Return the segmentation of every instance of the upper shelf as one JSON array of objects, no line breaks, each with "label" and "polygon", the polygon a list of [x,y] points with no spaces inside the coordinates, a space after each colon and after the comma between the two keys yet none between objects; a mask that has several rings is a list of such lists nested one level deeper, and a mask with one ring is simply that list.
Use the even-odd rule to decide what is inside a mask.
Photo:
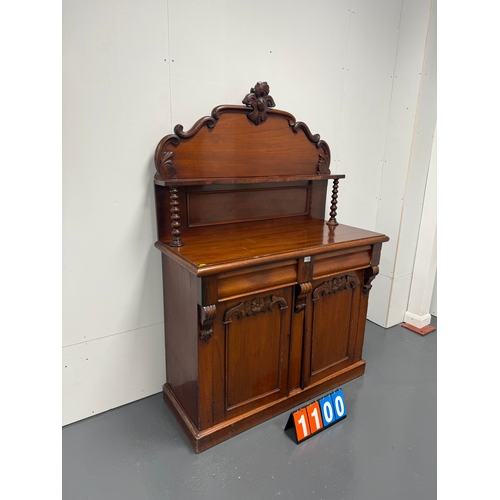
[{"label": "upper shelf", "polygon": [[165,186],[178,186],[201,185],[224,184],[237,184],[260,183],[264,183],[268,182],[273,183],[299,181],[314,181],[345,178],[345,174],[313,174],[311,175],[268,176],[250,177],[241,177],[223,178],[219,177],[215,178],[200,178],[196,179],[182,178],[184,179],[173,178],[164,180],[156,179],[154,181],[156,185]]}]

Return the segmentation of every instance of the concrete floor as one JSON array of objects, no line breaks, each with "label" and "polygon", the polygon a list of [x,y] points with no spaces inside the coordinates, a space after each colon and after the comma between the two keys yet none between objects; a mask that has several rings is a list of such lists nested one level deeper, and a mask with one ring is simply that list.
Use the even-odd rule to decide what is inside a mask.
[{"label": "concrete floor", "polygon": [[342,386],[347,410],[347,418],[297,446],[283,431],[289,411],[200,454],[195,454],[159,394],[64,427],[62,431],[62,500],[268,500],[272,499],[329,500],[429,500],[437,498],[437,426],[436,422],[437,390],[437,330],[423,337],[400,326],[384,329],[368,321],[363,356],[367,363],[365,375]]}]

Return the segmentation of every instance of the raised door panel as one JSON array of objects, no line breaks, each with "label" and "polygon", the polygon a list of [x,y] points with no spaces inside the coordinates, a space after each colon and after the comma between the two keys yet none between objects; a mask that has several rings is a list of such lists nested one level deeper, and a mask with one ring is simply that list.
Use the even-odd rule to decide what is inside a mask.
[{"label": "raised door panel", "polygon": [[361,285],[361,275],[359,271],[346,274],[335,276],[328,279],[314,281],[312,285],[312,292],[310,302],[310,313],[308,319],[309,327],[306,331],[303,373],[304,386],[313,384],[334,374],[354,363],[360,305]]},{"label": "raised door panel", "polygon": [[218,334],[216,351],[219,359],[214,361],[215,422],[234,417],[285,396],[287,389],[288,355],[291,299],[291,288],[282,288],[269,293],[254,295],[226,302],[217,330]]}]

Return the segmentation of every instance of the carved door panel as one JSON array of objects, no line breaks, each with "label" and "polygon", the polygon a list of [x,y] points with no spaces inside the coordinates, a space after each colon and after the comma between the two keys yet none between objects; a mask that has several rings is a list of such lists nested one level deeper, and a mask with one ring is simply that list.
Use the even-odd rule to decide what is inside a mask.
[{"label": "carved door panel", "polygon": [[214,423],[236,416],[285,396],[287,392],[288,356],[292,289],[289,287],[244,297],[226,302],[215,328],[214,342]]},{"label": "carved door panel", "polygon": [[311,282],[312,292],[310,297],[306,324],[303,367],[303,383],[304,387],[317,382],[330,376],[350,365],[354,361],[358,323],[358,315],[362,290],[361,272],[359,271]]}]

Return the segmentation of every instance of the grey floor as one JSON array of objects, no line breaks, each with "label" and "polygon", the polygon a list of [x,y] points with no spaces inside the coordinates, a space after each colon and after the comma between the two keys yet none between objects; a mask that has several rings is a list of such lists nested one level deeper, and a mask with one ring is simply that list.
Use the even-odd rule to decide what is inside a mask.
[{"label": "grey floor", "polygon": [[437,330],[423,337],[400,326],[384,329],[368,321],[363,356],[367,363],[365,375],[343,385],[347,418],[297,446],[283,431],[289,411],[200,454],[195,454],[159,394],[64,427],[62,431],[62,500],[158,500],[268,500],[272,499],[329,500],[429,500],[437,498],[437,433],[436,414]]}]

